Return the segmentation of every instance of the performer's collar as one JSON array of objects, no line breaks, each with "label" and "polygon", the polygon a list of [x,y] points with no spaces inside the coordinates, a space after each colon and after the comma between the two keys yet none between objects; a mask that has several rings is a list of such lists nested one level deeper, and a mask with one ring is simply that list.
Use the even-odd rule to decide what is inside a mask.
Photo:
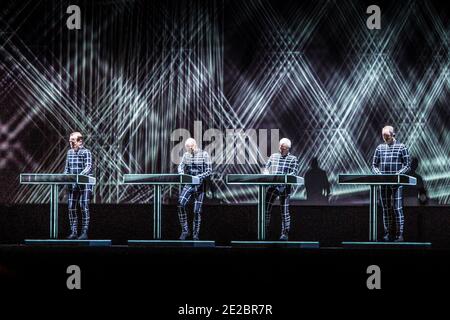
[{"label": "performer's collar", "polygon": [[83,145],[81,145],[76,149],[71,149],[76,153],[77,153],[82,149],[84,148]]},{"label": "performer's collar", "polygon": [[392,145],[396,143],[396,139],[394,137],[391,142],[387,143],[389,142],[386,142],[387,145]]}]

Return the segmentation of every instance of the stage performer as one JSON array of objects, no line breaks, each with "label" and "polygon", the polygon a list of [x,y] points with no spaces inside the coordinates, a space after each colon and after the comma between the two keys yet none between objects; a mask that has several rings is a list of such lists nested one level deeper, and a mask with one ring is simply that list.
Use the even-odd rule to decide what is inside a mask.
[{"label": "stage performer", "polygon": [[212,173],[212,166],[209,154],[205,151],[199,149],[196,142],[193,138],[188,138],[185,143],[186,152],[184,154],[178,167],[178,173],[192,175],[197,177],[201,180],[199,185],[185,185],[180,193],[178,201],[178,211],[179,219],[182,231],[179,240],[185,240],[191,235],[188,224],[187,217],[186,208],[192,196],[195,202],[194,205],[193,234],[193,240],[199,240],[199,234],[200,230],[202,206],[205,193],[205,181]]},{"label": "stage performer", "polygon": [[[406,174],[410,169],[410,156],[407,147],[403,144],[396,141],[394,129],[392,126],[385,126],[382,130],[382,136],[385,143],[378,145],[373,156],[372,167],[372,171],[376,174]],[[380,187],[380,195],[383,213],[384,231],[383,241],[391,241],[400,242],[404,241],[403,234],[404,224],[403,205],[402,186],[392,186],[386,185]]]},{"label": "stage performer", "polygon": [[[281,234],[279,239],[282,241],[287,241],[290,227],[290,220],[289,205],[291,190],[291,185],[272,185],[267,188],[266,197],[266,213],[265,217],[266,227],[266,234],[270,223],[271,212],[272,206],[277,197],[280,199],[282,223],[281,228]],[[279,153],[272,154],[265,165],[264,173],[269,174],[285,174],[296,175],[298,170],[298,161],[296,156],[292,155],[289,151],[291,147],[291,140],[284,138],[279,141]]]},{"label": "stage performer", "polygon": [[[87,184],[70,184],[68,187],[68,210],[71,233],[66,239],[75,240],[73,239],[84,240],[88,239],[88,233],[90,216],[89,211],[89,204],[93,189],[93,185]],[[88,175],[92,176],[92,156],[90,151],[83,146],[83,135],[79,132],[72,132],[69,138],[70,148],[67,153],[64,174],[75,174]],[[82,226],[81,233],[78,237],[78,227],[77,204],[79,202],[82,214]]]}]

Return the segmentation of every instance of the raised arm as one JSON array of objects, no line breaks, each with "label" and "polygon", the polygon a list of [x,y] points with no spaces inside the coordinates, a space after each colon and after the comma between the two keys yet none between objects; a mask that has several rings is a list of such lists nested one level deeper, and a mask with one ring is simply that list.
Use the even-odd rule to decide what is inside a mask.
[{"label": "raised arm", "polygon": [[404,174],[410,171],[411,167],[411,164],[409,152],[405,145],[402,149],[401,151],[402,161],[402,168],[396,173],[400,174]]},{"label": "raised arm", "polygon": [[264,169],[265,173],[269,173],[270,168],[272,164],[272,154],[267,161],[264,167]]},{"label": "raised arm", "polygon": [[65,165],[64,174],[69,174],[69,152],[67,152],[66,156],[66,160]]},{"label": "raised arm", "polygon": [[212,166],[211,159],[208,153],[206,152],[204,152],[204,159],[203,159],[206,169],[203,173],[202,173],[197,176],[201,179],[203,179],[211,175],[212,173]]},{"label": "raised arm", "polygon": [[85,175],[86,175],[91,173],[92,169],[92,158],[91,153],[90,151],[85,149],[86,150],[84,154],[85,160],[85,168],[79,173]]},{"label": "raised arm", "polygon": [[297,175],[298,173],[299,168],[298,164],[299,165],[297,157],[294,157],[294,158],[289,169],[290,169],[290,172],[287,174],[293,175]]},{"label": "raised arm", "polygon": [[379,165],[380,159],[379,148],[377,147],[374,154],[372,164],[372,172],[376,174],[381,174],[381,173],[378,167]]}]

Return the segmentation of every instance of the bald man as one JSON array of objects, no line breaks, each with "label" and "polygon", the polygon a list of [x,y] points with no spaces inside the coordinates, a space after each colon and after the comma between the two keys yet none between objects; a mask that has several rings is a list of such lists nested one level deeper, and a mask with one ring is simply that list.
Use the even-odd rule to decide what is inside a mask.
[{"label": "bald man", "polygon": [[[290,228],[290,220],[289,205],[291,189],[291,185],[275,185],[268,187],[266,194],[266,232],[270,222],[272,206],[278,196],[280,200],[282,222],[280,240],[283,241],[287,241]],[[269,174],[285,174],[296,175],[298,170],[298,162],[297,158],[289,152],[291,145],[291,140],[284,138],[279,141],[279,153],[272,154],[266,163],[264,173]]]},{"label": "bald man", "polygon": [[[410,156],[406,146],[396,141],[394,129],[392,126],[385,126],[382,130],[382,136],[385,143],[379,145],[376,149],[373,157],[372,166],[372,171],[377,174],[406,174],[410,169]],[[404,241],[403,234],[404,223],[403,206],[402,186],[380,186],[380,195],[383,213],[384,231],[383,241],[389,241],[400,242]]]},{"label": "bald man", "polygon": [[[88,239],[88,232],[90,216],[89,211],[89,203],[93,187],[92,185],[84,185],[72,184],[68,186],[68,208],[71,233],[66,239],[72,240],[76,239],[80,240],[84,240]],[[65,169],[63,174],[73,174],[92,175],[92,159],[91,152],[83,146],[83,135],[79,132],[72,132],[69,138],[70,148],[67,153]],[[79,202],[82,214],[82,230],[80,236],[78,236],[78,227],[77,204]]]},{"label": "bald man", "polygon": [[211,175],[212,171],[212,166],[210,158],[207,152],[199,149],[195,140],[190,138],[185,141],[185,148],[186,150],[178,167],[178,173],[192,175],[197,177],[201,180],[199,185],[185,185],[180,194],[178,202],[178,211],[179,219],[182,231],[179,240],[185,240],[189,237],[191,233],[189,229],[187,218],[186,208],[192,196],[195,202],[194,207],[193,232],[193,240],[199,240],[202,207],[205,191],[205,179]]}]

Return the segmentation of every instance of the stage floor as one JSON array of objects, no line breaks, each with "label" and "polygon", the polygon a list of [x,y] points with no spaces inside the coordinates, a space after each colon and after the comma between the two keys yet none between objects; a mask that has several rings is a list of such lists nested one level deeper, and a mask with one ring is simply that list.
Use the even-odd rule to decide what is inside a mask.
[{"label": "stage floor", "polygon": [[[363,242],[369,240],[369,212],[367,206],[291,206],[291,229],[289,235],[290,240],[300,242],[314,241],[325,247],[340,246],[342,242]],[[151,204],[92,204],[91,209],[91,219],[89,236],[94,239],[111,239],[113,245],[119,244],[127,245],[129,240],[151,239],[153,234],[153,213]],[[204,204],[200,237],[204,240],[214,240],[218,246],[228,245],[233,241],[246,241],[257,239],[257,211],[255,205],[218,205]],[[41,239],[49,236],[49,205],[24,205],[0,206],[0,244],[20,244],[25,239]],[[449,206],[425,206],[423,207],[405,207],[405,240],[409,242],[431,242],[433,247],[450,248],[450,223]],[[161,235],[163,239],[179,239],[180,229],[176,205],[163,206]],[[275,205],[266,240],[278,240],[280,233],[280,208]],[[60,205],[58,236],[64,239],[69,233],[69,224],[66,205]],[[379,209],[378,222],[378,240],[383,236],[382,215]],[[189,210],[188,218],[190,226],[192,222],[192,211]]]}]

